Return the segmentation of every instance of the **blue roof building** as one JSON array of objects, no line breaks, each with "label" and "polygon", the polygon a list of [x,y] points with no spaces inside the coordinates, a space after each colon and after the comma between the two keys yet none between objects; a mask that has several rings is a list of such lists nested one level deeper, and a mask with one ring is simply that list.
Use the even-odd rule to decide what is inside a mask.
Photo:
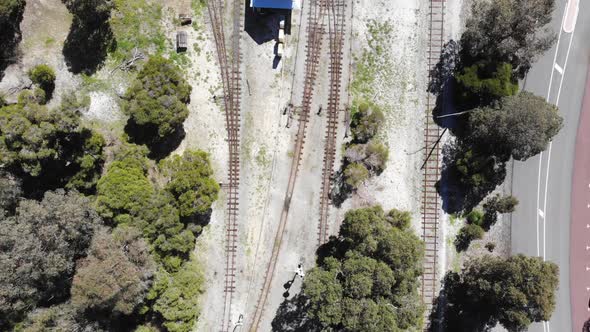
[{"label": "blue roof building", "polygon": [[250,5],[254,8],[281,9],[292,10],[293,8],[293,0],[251,0]]}]

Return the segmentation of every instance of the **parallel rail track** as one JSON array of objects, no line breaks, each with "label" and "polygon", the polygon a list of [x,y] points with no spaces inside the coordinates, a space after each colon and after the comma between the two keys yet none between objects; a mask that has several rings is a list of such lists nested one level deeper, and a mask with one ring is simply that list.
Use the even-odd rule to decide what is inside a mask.
[{"label": "parallel rail track", "polygon": [[[427,94],[427,108],[425,116],[424,142],[425,160],[423,170],[423,182],[421,207],[422,219],[422,238],[425,244],[424,272],[421,281],[421,293],[424,304],[428,307],[432,305],[438,291],[439,283],[437,272],[437,258],[439,247],[439,196],[435,186],[440,176],[440,153],[439,138],[441,134],[441,129],[434,121],[431,113],[436,105],[436,97]],[[429,47],[428,60],[429,72],[434,68],[439,60],[444,40],[444,15],[446,0],[431,0],[429,18]]]},{"label": "parallel rail track", "polygon": [[223,316],[220,331],[224,332],[229,331],[232,325],[232,308],[236,279],[236,260],[239,204],[240,152],[240,110],[241,88],[241,74],[240,70],[241,62],[240,46],[242,1],[238,0],[233,0],[234,10],[234,23],[231,38],[231,54],[227,52],[223,18],[223,0],[210,0],[207,5],[215,42],[221,74],[224,95],[223,104],[225,110],[227,137],[229,152],[229,163],[228,176],[226,188],[227,193],[226,230],[225,248],[226,258],[224,277],[224,301]]},{"label": "parallel rail track", "polygon": [[326,0],[329,20],[329,40],[330,64],[329,68],[330,78],[330,86],[327,111],[327,123],[324,152],[322,178],[322,183],[320,199],[320,217],[318,229],[318,238],[319,246],[328,240],[328,217],[330,202],[330,191],[332,183],[336,149],[336,139],[338,124],[338,117],[341,98],[342,63],[345,32],[345,22],[346,0]]},{"label": "parallel rail track", "polygon": [[311,107],[315,83],[319,66],[322,42],[324,34],[323,16],[324,16],[325,5],[324,0],[311,0],[310,10],[308,18],[304,84],[302,106],[298,121],[298,128],[295,141],[295,146],[283,208],[280,219],[279,225],[275,235],[275,239],[271,256],[265,275],[264,283],[257,304],[255,313],[249,330],[253,332],[258,330],[271,286],[285,229],[296,180],[301,162],[306,135],[307,127],[311,111]]}]

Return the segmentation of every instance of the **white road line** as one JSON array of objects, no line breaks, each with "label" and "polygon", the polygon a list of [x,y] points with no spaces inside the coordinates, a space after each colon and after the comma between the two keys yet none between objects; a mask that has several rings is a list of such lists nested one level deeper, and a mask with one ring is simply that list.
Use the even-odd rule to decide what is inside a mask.
[{"label": "white road line", "polygon": [[560,67],[559,64],[555,63],[554,68],[561,74],[563,74],[563,68]]},{"label": "white road line", "polygon": [[[545,186],[544,199],[543,210],[546,211],[547,209],[547,199],[548,185],[550,165],[552,146],[552,142],[550,142],[549,147],[547,164],[546,173]],[[564,72],[567,68],[568,62],[574,35],[576,29],[571,33],[566,55],[564,67]],[[546,225],[546,218],[543,218],[543,260],[547,259],[546,258],[546,231],[545,233]],[[558,105],[565,76],[565,74],[561,76],[561,77],[556,100],[555,105]]]},{"label": "white road line", "polygon": [[[560,29],[563,25],[566,14],[566,10],[564,10],[558,36],[553,62],[554,66],[551,71],[550,79],[547,91],[546,101],[549,102],[549,100],[554,73],[554,69],[556,64],[557,56],[559,50],[559,46],[563,29]],[[546,180],[545,189],[544,206],[543,210],[546,211],[547,187],[549,172],[549,168],[552,144],[551,141],[549,145],[548,158]],[[539,161],[539,169],[537,193],[537,209],[539,209],[540,179],[540,175],[542,166],[542,153],[541,151]],[[545,230],[546,220],[547,219],[543,218],[543,260],[545,260],[545,249],[546,245],[545,238]],[[539,217],[537,214],[537,256],[539,256]],[[565,68],[567,67],[567,60],[569,56],[569,52],[571,45],[572,37],[570,40],[570,44],[568,47],[568,53],[566,57],[566,61],[563,72],[565,72]],[[544,331],[550,330],[548,321],[544,321],[543,326]],[[559,94],[561,89],[561,85],[565,76],[566,75],[562,74],[561,79],[560,87],[558,93],[558,100],[559,98]],[[554,104],[557,105],[557,102]]]},{"label": "white road line", "polygon": [[[537,193],[537,211],[540,211],[540,188],[541,176],[542,160],[542,156],[543,152],[542,151],[539,155],[539,168],[538,172]],[[540,240],[539,235],[540,237],[539,230],[539,215],[537,212],[536,217],[536,234],[537,252],[537,256],[540,256]]]}]

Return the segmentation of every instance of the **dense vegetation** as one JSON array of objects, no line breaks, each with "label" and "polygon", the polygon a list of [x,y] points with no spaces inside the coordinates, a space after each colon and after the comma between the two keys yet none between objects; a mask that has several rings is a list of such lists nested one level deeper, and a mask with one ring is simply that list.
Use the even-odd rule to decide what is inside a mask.
[{"label": "dense vegetation", "polygon": [[140,72],[135,80],[129,88],[125,96],[126,102],[123,109],[126,114],[130,116],[127,128],[128,133],[133,141],[147,145],[156,155],[160,155],[164,148],[166,155],[169,151],[168,146],[184,136],[182,125],[188,114],[187,104],[190,100],[191,87],[185,80],[180,69],[171,61],[159,56],[152,56]]},{"label": "dense vegetation", "polygon": [[84,192],[92,192],[98,178],[103,161],[102,151],[105,143],[101,135],[94,131],[82,125],[80,118],[81,110],[87,106],[87,102],[79,101],[74,95],[65,95],[61,105],[55,109],[50,109],[34,100],[22,98],[20,103],[5,106],[0,109],[0,161],[8,171],[20,177],[25,181],[24,186],[28,195],[38,196],[48,189],[54,189],[62,187],[77,189]]},{"label": "dense vegetation", "polygon": [[372,207],[348,211],[341,226],[339,236],[333,238],[318,251],[318,266],[308,271],[304,280],[301,294],[281,305],[273,322],[273,330],[282,331],[304,330],[393,331],[419,329],[422,323],[423,309],[418,292],[418,277],[422,274],[423,245],[410,228],[410,213],[394,210],[385,213],[380,206]]},{"label": "dense vegetation", "polygon": [[67,299],[75,269],[77,260],[85,255],[95,230],[102,222],[97,214],[92,209],[90,200],[74,192],[66,193],[62,190],[54,192],[47,192],[41,202],[30,200],[21,200],[14,214],[4,218],[1,222],[0,233],[0,260],[2,267],[0,276],[0,329],[5,330],[10,325],[20,321],[26,313],[38,305],[57,304]]},{"label": "dense vegetation", "polygon": [[468,261],[460,273],[448,272],[444,280],[444,290],[445,304],[440,308],[445,314],[445,319],[438,323],[443,331],[485,331],[499,324],[510,331],[524,331],[533,322],[548,321],[555,307],[555,295],[558,284],[558,267],[553,263],[544,261],[538,257],[533,258],[520,255],[505,259],[492,256],[486,256]]},{"label": "dense vegetation", "polygon": [[[543,151],[563,126],[557,107],[548,103],[544,99],[527,92],[518,92],[518,80],[524,77],[537,57],[550,48],[555,36],[548,27],[555,4],[553,0],[518,1],[502,0],[485,1],[479,0],[473,3],[471,13],[459,43],[451,42],[446,45],[440,63],[432,74],[434,78],[429,87],[430,92],[441,94],[449,83],[455,82],[455,105],[459,113],[450,126],[452,132],[457,137],[455,146],[446,150],[443,174],[445,186],[439,185],[439,191],[444,191],[446,212],[468,212],[476,206],[504,180],[506,173],[506,164],[511,158],[523,161]],[[481,232],[470,232],[471,238]]]}]

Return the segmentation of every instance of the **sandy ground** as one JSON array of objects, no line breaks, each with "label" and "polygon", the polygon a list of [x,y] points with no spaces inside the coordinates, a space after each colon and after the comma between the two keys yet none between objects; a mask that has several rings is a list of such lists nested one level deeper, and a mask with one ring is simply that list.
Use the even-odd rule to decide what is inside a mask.
[{"label": "sandy ground", "polygon": [[30,84],[27,74],[28,70],[39,64],[47,64],[53,68],[56,74],[55,89],[52,100],[48,103],[50,107],[59,104],[63,91],[74,90],[81,81],[68,71],[62,52],[63,44],[68,34],[70,25],[72,20],[71,15],[60,0],[31,0],[26,2],[25,12],[21,24],[22,40],[19,46],[19,61],[7,67],[4,77],[0,83],[0,92],[5,94],[8,102],[15,102],[18,94],[13,88]]},{"label": "sandy ground", "polygon": [[[272,67],[274,42],[270,41],[259,45],[245,32],[242,36],[242,47],[244,58],[244,89],[242,109],[242,161],[240,191],[240,236],[237,289],[234,299],[233,322],[242,314],[247,327],[251,321],[269,259],[284,200],[296,129],[296,121],[289,129],[285,128],[288,118],[282,115],[283,108],[291,101],[297,108],[301,103],[305,50],[305,31],[308,3],[303,2],[302,9],[293,11],[293,30],[287,41],[286,54],[276,68]],[[390,160],[384,173],[368,182],[339,209],[332,207],[330,211],[330,234],[336,234],[345,210],[379,203],[386,209],[397,208],[411,211],[414,217],[414,228],[420,229],[421,151],[423,139],[423,110],[425,106],[427,76],[426,57],[427,19],[428,1],[422,0],[360,0],[349,3],[348,15],[354,14],[354,18],[348,22],[353,37],[352,50],[355,59],[367,48],[367,24],[371,19],[381,23],[388,22],[394,29],[387,39],[386,52],[382,64],[388,69],[376,79],[374,99],[386,110],[387,122],[380,139],[390,147]],[[275,275],[260,327],[260,331],[269,331],[271,321],[284,295],[291,296],[297,292],[301,284],[298,278],[286,295],[283,284],[292,279],[299,263],[307,270],[314,265],[317,236],[320,181],[323,153],[325,118],[313,115],[309,121],[305,148]],[[204,311],[199,321],[198,330],[206,331],[217,327],[221,316],[223,271],[220,261],[208,265],[208,291],[203,303]],[[327,59],[324,53],[311,109],[315,109],[327,101]],[[209,233],[198,240],[202,241],[211,235],[208,249],[200,248],[212,261],[223,257],[223,251],[216,239],[221,239],[216,221],[212,221]],[[451,31],[459,31],[455,11],[461,6],[449,8]],[[343,91],[342,106],[349,103],[348,91]],[[343,144],[343,124],[338,137],[338,145]],[[347,79],[349,56],[343,64]]]}]

